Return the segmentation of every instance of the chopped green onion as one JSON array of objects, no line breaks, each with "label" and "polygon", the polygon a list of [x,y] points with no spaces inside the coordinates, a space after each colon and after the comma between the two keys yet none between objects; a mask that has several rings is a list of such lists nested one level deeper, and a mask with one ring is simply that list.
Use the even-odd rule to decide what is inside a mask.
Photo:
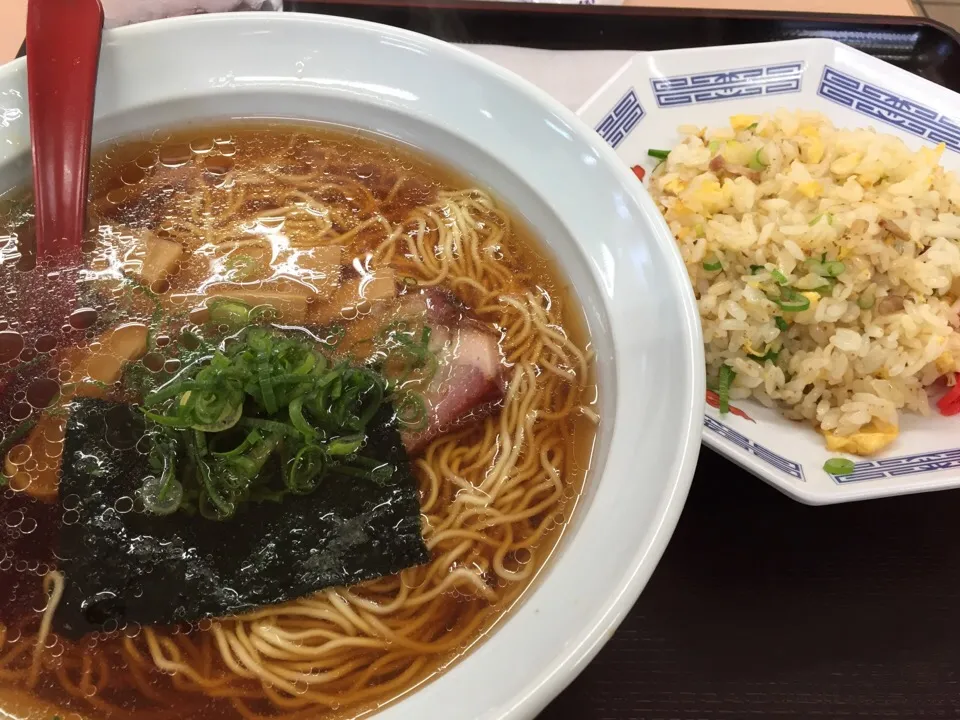
[{"label": "chopped green onion", "polygon": [[835,476],[848,475],[853,473],[855,469],[855,464],[852,460],[845,458],[831,458],[824,463],[823,468],[827,473]]},{"label": "chopped green onion", "polygon": [[824,282],[812,290],[825,298],[832,295],[834,289],[837,284],[837,280],[833,278],[824,278]]},{"label": "chopped green onion", "polygon": [[808,298],[789,287],[781,288],[781,293],[780,297],[770,297],[771,301],[778,305],[782,309],[787,312],[802,312],[810,307],[810,301]]},{"label": "chopped green onion", "polygon": [[[200,340],[196,346],[204,355],[178,347],[178,355],[185,363],[175,376],[146,397],[141,407],[146,418],[152,421],[149,466],[157,473],[170,471],[160,488],[149,495],[158,501],[146,503],[153,513],[179,509],[219,521],[233,516],[242,502],[278,501],[287,493],[311,493],[335,467],[379,482],[394,472],[388,468],[370,470],[383,462],[367,458],[362,463],[357,453],[367,441],[368,427],[386,402],[392,402],[402,427],[425,427],[428,417],[422,396],[399,388],[401,383],[428,383],[437,369],[437,358],[430,348],[431,328],[403,322],[383,341],[388,342],[386,358],[403,361],[403,371],[394,388],[380,364],[353,367],[345,363],[332,366],[315,340],[278,329],[248,324],[218,351],[209,352],[210,344]],[[273,474],[262,471],[275,458],[282,469],[282,487],[275,485]],[[343,328],[331,328],[335,343],[343,337]],[[171,507],[174,492],[183,496]]]},{"label": "chopped green onion", "polygon": [[230,254],[225,265],[232,279],[241,281],[248,280],[255,273],[257,265],[257,261],[249,255],[243,254],[234,255]]},{"label": "chopped green onion", "polygon": [[722,265],[721,261],[714,256],[711,256],[703,261],[702,266],[705,271],[709,272],[713,272],[718,271],[722,269]]},{"label": "chopped green onion", "polygon": [[271,305],[264,304],[262,305],[256,306],[249,310],[249,320],[251,323],[270,322],[277,320],[280,316],[279,312]]},{"label": "chopped green onion", "polygon": [[404,429],[412,431],[418,431],[424,429],[428,422],[428,415],[425,403],[423,397],[416,393],[408,392],[403,394],[396,406],[396,415],[398,424]]},{"label": "chopped green onion", "polygon": [[286,479],[286,485],[291,492],[298,494],[308,494],[313,491],[323,477],[326,460],[326,456],[322,449],[315,445],[306,445],[296,454],[289,468]]},{"label": "chopped green onion", "polygon": [[293,426],[282,422],[258,418],[243,417],[239,424],[243,427],[258,428],[268,433],[286,435],[292,438],[296,438],[299,434]]},{"label": "chopped green onion", "polygon": [[234,448],[228,451],[216,452],[211,452],[212,455],[220,457],[234,457],[242,454],[253,447],[263,439],[261,434],[254,428],[247,435],[241,444]]},{"label": "chopped green onion", "polygon": [[217,419],[212,422],[206,423],[196,423],[190,426],[192,429],[199,430],[206,432],[221,432],[232,428],[241,419],[243,408],[242,403],[238,403],[232,406],[225,406]]},{"label": "chopped green onion", "polygon": [[656,158],[662,160],[666,160],[670,154],[669,150],[652,149],[648,149],[647,154],[651,157]]},{"label": "chopped green onion", "polygon": [[708,144],[709,151],[713,154],[719,150],[723,143],[718,140],[711,140]]},{"label": "chopped green onion", "polygon": [[190,381],[178,382],[172,380],[157,391],[146,396],[143,403],[143,407],[149,408],[157,405],[173,397],[179,396],[185,392],[200,388],[200,383]]},{"label": "chopped green onion", "polygon": [[172,471],[167,473],[163,480],[152,476],[147,477],[141,489],[139,495],[147,511],[158,515],[168,515],[179,509],[183,496],[183,489],[181,484],[176,480]]},{"label": "chopped green onion", "polygon": [[778,269],[774,269],[771,271],[771,275],[776,282],[780,285],[785,285],[789,282],[787,277]]},{"label": "chopped green onion", "polygon": [[758,122],[754,122],[746,128],[746,129],[750,131],[755,130],[758,126]]},{"label": "chopped green onion", "polygon": [[365,436],[361,434],[354,434],[356,435],[344,436],[330,441],[326,448],[326,452],[331,456],[339,456],[350,455],[358,451],[363,443]]},{"label": "chopped green onion", "polygon": [[804,261],[804,266],[808,268],[811,272],[822,277],[837,277],[843,273],[846,269],[845,264],[839,260],[829,261],[821,261],[811,258]]},{"label": "chopped green onion", "polygon": [[750,270],[752,275],[758,274],[766,269],[763,265],[750,265]]},{"label": "chopped green onion", "polygon": [[762,355],[755,355],[749,354],[750,358],[762,365],[768,360],[775,364],[777,362],[780,350],[771,350]]},{"label": "chopped green onion", "polygon": [[217,298],[210,302],[208,306],[210,321],[216,324],[221,324],[236,327],[242,326],[248,323],[250,312],[249,308],[243,303],[226,298]]},{"label": "chopped green onion", "polygon": [[824,264],[827,272],[827,276],[833,278],[840,276],[846,269],[845,264],[840,261],[830,261]]},{"label": "chopped green onion", "polygon": [[785,319],[781,316],[776,316],[774,319],[776,327],[781,331],[784,332],[788,331],[789,326]]},{"label": "chopped green onion", "polygon": [[865,292],[860,295],[857,300],[857,306],[866,311],[874,307],[875,301],[875,297],[872,288],[868,288]]},{"label": "chopped green onion", "polygon": [[721,414],[725,414],[729,412],[729,391],[736,374],[732,367],[726,365],[720,366],[719,375],[718,395],[719,397],[718,409]]},{"label": "chopped green onion", "polygon": [[749,169],[756,171],[761,171],[767,168],[767,164],[762,160],[760,154],[763,148],[759,148],[756,152],[754,156],[748,164]]},{"label": "chopped green onion", "polygon": [[265,367],[261,367],[259,373],[259,385],[264,408],[267,412],[272,414],[277,412],[279,408],[274,390],[273,379],[270,374],[269,368]]},{"label": "chopped green onion", "polygon": [[144,411],[144,416],[148,419],[160,425],[175,428],[185,429],[190,428],[193,423],[192,419],[186,417],[170,416]]},{"label": "chopped green onion", "polygon": [[818,214],[815,216],[809,221],[808,225],[812,227],[816,225],[822,218],[824,214]]}]

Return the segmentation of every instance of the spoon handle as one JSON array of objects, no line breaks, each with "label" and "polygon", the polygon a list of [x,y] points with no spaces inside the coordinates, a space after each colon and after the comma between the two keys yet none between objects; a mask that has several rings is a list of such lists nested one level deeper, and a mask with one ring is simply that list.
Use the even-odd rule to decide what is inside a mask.
[{"label": "spoon handle", "polygon": [[27,70],[36,211],[37,260],[64,267],[78,262],[85,225],[93,111],[103,20],[103,10],[99,0],[29,0],[27,18]]}]

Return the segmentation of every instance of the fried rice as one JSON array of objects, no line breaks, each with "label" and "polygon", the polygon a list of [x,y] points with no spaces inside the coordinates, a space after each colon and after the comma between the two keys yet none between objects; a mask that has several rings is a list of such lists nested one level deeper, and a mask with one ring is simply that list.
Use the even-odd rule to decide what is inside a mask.
[{"label": "fried rice", "polygon": [[812,423],[826,438],[829,449],[869,455],[887,445],[898,434],[900,411],[930,414],[929,386],[942,379],[952,386],[960,355],[958,312],[960,308],[960,182],[939,165],[944,145],[911,150],[901,139],[869,129],[840,130],[819,113],[781,111],[765,116],[733,116],[729,127],[717,129],[681,128],[682,141],[652,175],[650,189],[676,238],[697,297],[704,335],[708,381],[732,400],[751,397],[768,406],[780,408],[787,417]]}]

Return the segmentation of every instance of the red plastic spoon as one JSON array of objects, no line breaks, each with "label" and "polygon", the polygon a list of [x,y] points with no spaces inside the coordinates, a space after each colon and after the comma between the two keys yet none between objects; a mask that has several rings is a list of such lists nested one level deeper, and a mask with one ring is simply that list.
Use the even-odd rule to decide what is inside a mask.
[{"label": "red plastic spoon", "polygon": [[[24,315],[24,334],[18,339],[23,351],[35,354],[41,337],[50,336],[56,346],[70,326],[66,322],[73,307],[82,255],[81,246],[85,226],[93,109],[104,12],[99,0],[29,0],[27,18],[27,79],[35,194],[36,272],[23,272],[18,278],[17,297]],[[21,363],[0,373],[0,432],[5,448],[17,437],[8,435],[10,421],[21,419],[10,410],[17,391],[26,389],[46,372],[51,358],[42,356],[40,363]]]},{"label": "red plastic spoon", "polygon": [[37,262],[66,268],[78,264],[85,223],[94,100],[103,22],[103,10],[99,0],[29,0],[27,19],[27,71],[36,212]]}]

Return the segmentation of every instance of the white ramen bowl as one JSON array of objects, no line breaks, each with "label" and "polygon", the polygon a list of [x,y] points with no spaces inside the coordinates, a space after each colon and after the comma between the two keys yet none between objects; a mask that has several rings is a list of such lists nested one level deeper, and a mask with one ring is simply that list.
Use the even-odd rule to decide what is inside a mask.
[{"label": "white ramen bowl", "polygon": [[[487,61],[431,38],[368,23],[312,16],[243,14],[178,18],[105,32],[96,102],[95,142],[143,130],[217,118],[266,117],[321,120],[372,130],[412,144],[466,172],[512,206],[548,244],[580,297],[596,351],[601,422],[585,497],[558,552],[524,600],[487,639],[452,669],[377,716],[388,719],[531,718],[585,666],[630,608],[650,576],[674,528],[687,493],[699,449],[704,385],[702,342],[692,292],[671,235],[645,191],[602,138],[540,90]],[[19,60],[0,68],[0,188],[28,178],[29,150],[25,61]]]}]

